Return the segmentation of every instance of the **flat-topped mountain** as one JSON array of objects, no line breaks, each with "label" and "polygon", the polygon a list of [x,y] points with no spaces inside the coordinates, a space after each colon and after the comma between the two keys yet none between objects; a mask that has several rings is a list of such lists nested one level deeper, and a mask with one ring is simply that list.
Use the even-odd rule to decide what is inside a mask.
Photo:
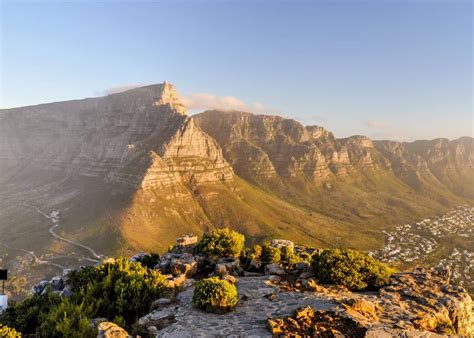
[{"label": "flat-topped mountain", "polygon": [[320,126],[303,126],[299,122],[281,117],[240,112],[209,111],[189,117],[173,85],[164,83],[134,89],[102,97],[0,110],[0,182],[1,186],[0,251],[11,256],[35,256],[38,264],[52,268],[64,261],[81,263],[94,258],[80,243],[101,254],[142,250],[151,251],[164,250],[180,234],[187,232],[198,234],[215,227],[228,226],[245,233],[251,241],[261,241],[267,238],[286,237],[302,244],[326,247],[337,246],[376,250],[383,244],[383,230],[391,226],[447,211],[452,206],[472,203],[474,196],[474,139],[467,137],[452,141],[444,139],[411,142],[375,141],[363,136],[338,138]]}]

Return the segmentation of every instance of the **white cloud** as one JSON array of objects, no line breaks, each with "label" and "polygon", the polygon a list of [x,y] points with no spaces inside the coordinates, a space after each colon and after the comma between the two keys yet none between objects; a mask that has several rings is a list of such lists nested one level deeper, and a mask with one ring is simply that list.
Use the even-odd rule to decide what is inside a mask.
[{"label": "white cloud", "polygon": [[[247,103],[236,97],[232,96],[218,96],[213,94],[202,92],[194,93],[188,95],[179,95],[180,99],[187,109],[192,111],[213,110],[219,110],[230,111],[234,110],[239,111],[257,113],[278,113],[278,110],[270,108],[259,102]],[[108,95],[123,92],[135,88],[145,86],[145,84],[130,84],[126,85],[120,85],[111,87],[103,91],[100,95]]]},{"label": "white cloud", "polygon": [[224,110],[228,111],[233,110],[257,113],[268,113],[275,112],[275,110],[267,107],[259,102],[247,103],[233,96],[219,96],[208,93],[195,93],[188,95],[180,95],[180,98],[184,105],[190,110]]}]

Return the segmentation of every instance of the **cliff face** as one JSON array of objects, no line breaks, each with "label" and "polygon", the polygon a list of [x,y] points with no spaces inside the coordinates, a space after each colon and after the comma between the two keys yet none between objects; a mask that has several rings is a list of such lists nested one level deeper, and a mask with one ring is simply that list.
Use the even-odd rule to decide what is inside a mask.
[{"label": "cliff face", "polygon": [[[103,252],[132,249],[163,250],[177,235],[187,232],[200,233],[216,226],[230,226],[244,232],[252,242],[284,235],[305,244],[373,249],[383,240],[382,227],[416,219],[446,210],[449,206],[470,203],[474,197],[473,138],[409,142],[373,141],[361,135],[339,139],[322,127],[302,125],[295,121],[276,116],[255,115],[248,113],[211,111],[188,117],[173,85],[166,83],[138,88],[103,97],[0,110],[0,199],[1,203],[0,222],[1,242],[17,250],[48,252],[52,244],[58,246],[48,231],[48,225],[29,204],[48,212],[58,210],[64,213],[60,228],[64,235],[103,248]],[[37,232],[35,239],[19,234]]]},{"label": "cliff face", "polygon": [[342,177],[348,174],[367,169],[384,169],[400,177],[407,173],[415,173],[419,175],[429,174],[444,182],[443,176],[450,172],[471,176],[474,163],[474,140],[467,137],[452,141],[441,139],[430,141],[418,141],[410,143],[402,143],[390,141],[373,141],[364,136],[353,136],[342,139],[335,138],[333,134],[318,126],[304,126],[296,121],[275,116],[255,115],[247,113],[234,112],[208,111],[192,117],[201,128],[217,140],[223,148],[225,156],[234,167],[237,173],[242,176],[257,175],[271,176],[276,175],[286,178],[302,176],[317,181],[326,178]]},{"label": "cliff face", "polygon": [[[159,181],[158,176],[167,178],[160,181],[165,184],[183,180],[183,175],[198,182],[201,178],[206,182],[214,180],[232,179],[232,171],[222,158],[218,145],[186,118],[186,110],[179,100],[174,86],[165,83],[130,90],[125,92],[104,97],[48,104],[4,110],[0,111],[0,133],[2,137],[2,147],[0,157],[2,178],[7,177],[14,173],[16,177],[24,175],[36,175],[40,172],[55,172],[60,177],[82,176],[99,177],[106,181],[133,186],[139,185],[143,180],[144,187],[151,181]],[[147,176],[150,165],[154,167],[154,178]],[[214,171],[214,174],[203,175],[202,171]],[[159,161],[163,163],[157,170]],[[222,175],[218,173],[222,169]]]}]

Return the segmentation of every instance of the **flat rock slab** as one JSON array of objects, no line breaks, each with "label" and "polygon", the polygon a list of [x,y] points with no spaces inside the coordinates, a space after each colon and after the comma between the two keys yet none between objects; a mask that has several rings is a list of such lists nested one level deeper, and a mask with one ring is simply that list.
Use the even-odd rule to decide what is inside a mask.
[{"label": "flat rock slab", "polygon": [[[191,303],[194,287],[189,288],[178,295],[180,306],[176,309],[175,318],[176,322],[158,332],[157,337],[214,337],[218,336],[253,337],[272,337],[267,327],[267,317],[290,315],[296,308],[309,305],[316,309],[333,309],[336,305],[316,294],[308,292],[292,292],[282,291],[278,288],[265,284],[268,277],[239,277],[236,285],[238,289],[240,300],[235,311],[227,314],[212,314],[193,308]],[[273,293],[277,297],[269,297]]]}]

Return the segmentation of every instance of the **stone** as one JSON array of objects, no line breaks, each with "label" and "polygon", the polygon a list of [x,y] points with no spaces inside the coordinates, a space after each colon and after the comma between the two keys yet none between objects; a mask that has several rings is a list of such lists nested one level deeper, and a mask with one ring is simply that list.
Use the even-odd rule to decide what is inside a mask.
[{"label": "stone", "polygon": [[51,279],[50,284],[53,290],[57,291],[61,291],[65,286],[65,284],[63,278],[58,276],[56,276]]},{"label": "stone", "polygon": [[140,262],[144,257],[148,255],[148,253],[142,252],[136,254],[130,258],[129,259],[130,262]]},{"label": "stone", "polygon": [[264,269],[265,274],[268,275],[275,275],[282,276],[287,275],[286,271],[278,264],[267,264]]},{"label": "stone", "polygon": [[294,244],[292,241],[281,239],[273,239],[272,241],[271,239],[270,245],[271,247],[278,248],[280,249],[284,247],[288,247],[292,249],[294,249]]},{"label": "stone", "polygon": [[222,280],[224,280],[232,284],[236,284],[237,282],[237,278],[231,275],[224,275],[226,276],[222,277]]},{"label": "stone", "polygon": [[94,327],[98,327],[99,324],[103,322],[108,322],[108,319],[106,318],[100,317],[102,318],[94,318],[90,320],[90,324]]},{"label": "stone", "polygon": [[61,291],[59,295],[62,297],[70,297],[74,294],[73,293],[71,286],[67,285],[61,290]]},{"label": "stone", "polygon": [[329,291],[327,289],[320,285],[318,285],[314,279],[310,278],[311,279],[305,279],[301,280],[301,284],[304,289],[308,291],[311,291],[317,293],[329,293]]},{"label": "stone", "polygon": [[98,338],[127,338],[131,337],[124,329],[117,325],[111,322],[101,322],[98,326]]},{"label": "stone", "polygon": [[216,264],[217,267],[217,265],[221,266],[225,266],[226,269],[228,273],[234,275],[238,275],[243,272],[243,270],[240,265],[240,261],[238,258],[230,257],[221,257],[223,258],[219,258]]},{"label": "stone", "polygon": [[185,235],[176,239],[177,244],[175,244],[179,247],[183,247],[194,246],[196,245],[198,241],[198,237],[191,234],[186,234],[188,235]]},{"label": "stone", "polygon": [[304,272],[300,274],[300,278],[303,279],[307,279],[311,277],[314,277],[314,274],[311,272]]},{"label": "stone", "polygon": [[192,254],[184,253],[179,256],[171,258],[169,265],[169,272],[175,276],[181,274],[185,274],[188,276],[193,276],[197,271],[197,263],[194,258]]},{"label": "stone", "polygon": [[276,275],[270,275],[268,279],[270,281],[273,283],[277,283],[281,281],[281,277]]},{"label": "stone", "polygon": [[139,324],[145,326],[154,326],[158,329],[161,329],[175,322],[175,314],[178,307],[176,306],[167,306],[167,307],[160,309],[155,310],[145,316],[141,317],[138,321]]},{"label": "stone", "polygon": [[36,285],[32,287],[31,292],[33,294],[41,294],[45,289],[48,284],[48,281],[44,280],[43,280]]},{"label": "stone", "polygon": [[186,280],[186,275],[183,273],[177,276],[173,276],[167,280],[170,287],[178,288],[182,288]]},{"label": "stone", "polygon": [[345,304],[343,304],[349,314],[353,314],[355,312],[361,315],[374,321],[378,321],[378,306],[373,302],[363,298],[355,299],[357,300],[352,299]]},{"label": "stone", "polygon": [[172,300],[168,298],[161,298],[152,302],[151,307],[153,309],[154,309],[168,305],[172,303]]}]

